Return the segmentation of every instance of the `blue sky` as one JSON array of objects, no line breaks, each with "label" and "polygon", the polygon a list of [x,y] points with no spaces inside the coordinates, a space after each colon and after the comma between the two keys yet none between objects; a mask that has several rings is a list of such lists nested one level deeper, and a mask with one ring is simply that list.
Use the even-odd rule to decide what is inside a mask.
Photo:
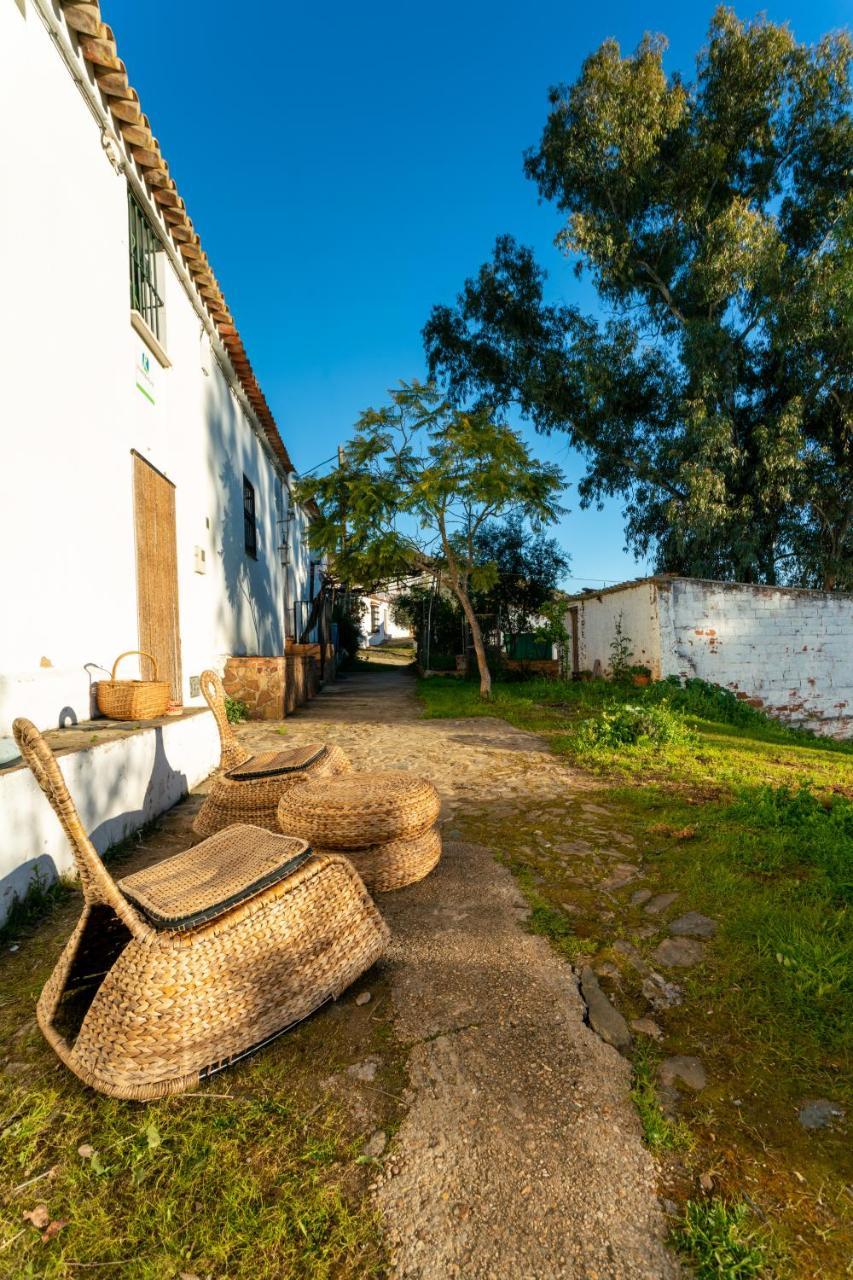
[{"label": "blue sky", "polygon": [[[552,0],[434,0],[429,5],[386,0],[315,5],[262,0],[245,6],[211,0],[103,0],[102,8],[240,328],[251,360],[298,469],[307,470],[333,453],[363,407],[383,401],[386,388],[424,372],[420,331],[434,302],[451,302],[465,278],[488,257],[496,236],[505,231],[534,246],[555,290],[593,310],[595,295],[551,245],[560,221],[522,174],[522,152],[537,140],[546,116],[548,85],[575,78],[584,57],[610,35],[632,50],[647,29],[669,37],[668,67],[690,75],[715,5],[701,0],[577,4]],[[572,557],[573,587],[634,576],[645,568],[624,550],[619,504],[581,513],[571,486],[564,499],[571,511],[555,532]],[[773,21],[789,21],[798,39],[811,42],[850,19],[847,0],[772,0],[761,7]],[[584,466],[559,435],[546,440],[530,433],[539,454],[560,462],[570,482],[582,476]],[[735,5],[740,17],[752,17],[760,6]]]}]

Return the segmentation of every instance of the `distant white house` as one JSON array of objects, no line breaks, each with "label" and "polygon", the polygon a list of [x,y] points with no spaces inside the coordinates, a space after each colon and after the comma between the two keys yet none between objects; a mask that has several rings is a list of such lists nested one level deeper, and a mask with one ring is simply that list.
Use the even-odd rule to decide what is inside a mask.
[{"label": "distant white house", "polygon": [[571,663],[574,673],[610,673],[617,626],[627,643],[632,664],[648,667],[653,678],[699,678],[727,689],[785,721],[840,739],[853,736],[853,595],[660,575],[586,592],[569,599],[566,624],[571,636]]},{"label": "distant white house", "polygon": [[382,591],[367,595],[362,598],[361,630],[369,646],[377,646],[392,640],[412,640],[411,630],[407,625],[398,623],[394,617],[394,608],[396,596],[400,594],[401,587],[392,586]]},{"label": "distant white house", "polygon": [[[0,99],[6,179],[0,210],[3,394],[0,446],[0,557],[4,621],[0,633],[0,735],[7,734],[13,716],[25,714],[43,728],[89,717],[91,685],[124,649],[152,652],[178,703],[202,706],[196,677],[234,655],[281,655],[288,635],[302,628],[318,583],[306,544],[308,513],[291,498],[292,462],[249,363],[232,316],[96,4],[0,3]],[[119,674],[136,675],[135,659],[128,659]]]},{"label": "distant white house", "polygon": [[[0,1],[0,107],[5,175],[0,203],[0,349],[3,372],[0,454],[0,919],[37,870],[49,879],[71,866],[66,839],[27,770],[8,758],[11,720],[24,715],[44,730],[88,720],[94,708],[93,689],[123,650],[151,653],[176,705],[203,708],[197,680],[204,668],[238,667],[241,654],[257,657],[247,685],[270,681],[283,708],[284,677],[286,640],[305,638],[322,575],[311,559],[305,535],[313,512],[294,502],[291,459],[251,367],[235,323],[97,4],[44,0]],[[173,804],[216,765],[218,744],[212,716],[204,710],[101,743],[96,733],[60,756],[60,765],[97,849],[104,849]],[[139,659],[129,658],[118,674],[136,675]],[[223,156],[221,182],[229,182],[228,158]]]}]

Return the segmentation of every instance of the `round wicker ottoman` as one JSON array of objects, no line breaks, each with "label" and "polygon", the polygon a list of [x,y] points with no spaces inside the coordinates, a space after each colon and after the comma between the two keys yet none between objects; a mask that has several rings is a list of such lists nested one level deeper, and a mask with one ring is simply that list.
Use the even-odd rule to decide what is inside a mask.
[{"label": "round wicker ottoman", "polygon": [[270,752],[255,756],[216,778],[193,824],[193,830],[198,835],[206,838],[233,824],[238,823],[262,827],[278,833],[277,807],[283,795],[293,789],[307,785],[316,778],[330,778],[352,771],[352,766],[346,754],[334,744],[315,743],[281,752]]},{"label": "round wicker ottoman", "polygon": [[298,835],[314,847],[346,850],[365,849],[399,840],[410,840],[427,832],[437,820],[440,808],[440,799],[434,786],[427,780],[402,771],[357,772],[313,781],[285,792],[278,805],[279,828],[287,834]]},{"label": "round wicker ottoman", "polygon": [[437,827],[432,827],[422,834],[411,839],[401,839],[360,849],[330,850],[315,850],[315,853],[334,852],[346,856],[358,872],[367,889],[371,892],[378,893],[394,891],[424,879],[434,868],[440,859],[442,846],[440,833]]}]

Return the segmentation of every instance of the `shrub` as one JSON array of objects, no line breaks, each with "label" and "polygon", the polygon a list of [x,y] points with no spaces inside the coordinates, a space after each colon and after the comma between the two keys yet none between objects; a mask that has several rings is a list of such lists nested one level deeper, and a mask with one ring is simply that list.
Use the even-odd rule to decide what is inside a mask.
[{"label": "shrub", "polygon": [[686,745],[693,741],[693,736],[681,714],[662,705],[643,705],[631,703],[605,708],[600,716],[583,721],[576,732],[576,744],[581,749],[593,750],[604,748],[614,749],[645,744]]},{"label": "shrub", "polygon": [[226,696],[225,702],[227,719],[231,723],[242,723],[248,719],[248,707],[246,703],[239,699],[231,698]]},{"label": "shrub", "polygon": [[703,1202],[688,1201],[682,1223],[675,1235],[675,1242],[695,1265],[697,1280],[747,1280],[767,1274],[772,1249],[767,1231],[757,1225],[746,1203],[728,1204],[718,1198]]}]

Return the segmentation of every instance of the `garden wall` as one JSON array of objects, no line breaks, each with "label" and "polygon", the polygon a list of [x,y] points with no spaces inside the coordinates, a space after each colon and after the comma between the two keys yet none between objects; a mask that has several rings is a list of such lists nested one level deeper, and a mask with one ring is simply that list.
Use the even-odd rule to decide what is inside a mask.
[{"label": "garden wall", "polygon": [[785,721],[835,738],[853,737],[853,595],[826,592],[659,576],[576,597],[568,603],[567,627],[577,635],[573,645],[576,671],[609,674],[617,619],[631,643],[632,663],[648,666],[656,679],[674,675],[683,678],[697,677],[723,687]]},{"label": "garden wall", "polygon": [[729,689],[784,720],[836,738],[853,736],[853,595],[677,578],[657,584],[661,642],[661,674],[698,677]]}]

